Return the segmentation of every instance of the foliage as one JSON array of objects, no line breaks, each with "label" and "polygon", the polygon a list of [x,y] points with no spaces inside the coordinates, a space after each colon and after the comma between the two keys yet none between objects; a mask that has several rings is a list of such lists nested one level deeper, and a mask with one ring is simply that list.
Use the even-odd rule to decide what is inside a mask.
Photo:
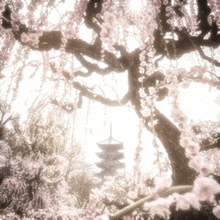
[{"label": "foliage", "polygon": [[[19,121],[13,117],[4,126],[9,128],[4,128],[5,133],[4,138],[0,144],[1,160],[0,177],[0,199],[1,215],[3,219],[67,219],[77,219],[82,212],[80,209],[89,198],[91,190],[94,186],[94,181],[89,167],[91,166],[83,161],[83,155],[80,146],[72,146],[71,152],[64,151],[65,147],[62,142],[63,138],[56,139],[56,147],[62,154],[56,154],[54,142],[48,141],[52,135],[55,135],[55,128],[59,127],[53,122],[46,126],[32,123],[22,130]],[[79,185],[73,182],[75,177],[80,182],[79,176],[74,176],[78,171],[84,169],[84,177]],[[45,137],[40,139],[41,136]],[[59,128],[59,134],[61,128]],[[61,137],[57,135],[56,137]]]},{"label": "foliage", "polygon": [[[101,191],[88,201],[87,195],[92,187],[87,177],[72,170],[74,160],[65,155],[67,147],[72,147],[73,138],[67,139],[74,129],[69,122],[75,120],[76,112],[89,99],[111,107],[126,105],[133,108],[146,129],[154,135],[153,144],[156,150],[156,157],[161,177],[166,182],[156,181],[154,192],[155,201],[145,206],[166,219],[171,215],[170,207],[174,202],[180,210],[186,211],[191,207],[203,211],[199,204],[205,201],[214,206],[213,213],[216,218],[220,216],[219,202],[214,198],[220,191],[218,183],[209,176],[212,169],[218,174],[218,164],[212,168],[207,162],[213,161],[208,150],[219,149],[219,123],[205,123],[195,124],[181,108],[179,101],[180,92],[194,84],[200,84],[219,89],[219,71],[220,63],[218,59],[220,40],[220,27],[219,4],[218,0],[150,0],[146,1],[96,0],[63,1],[59,0],[19,1],[1,0],[0,4],[1,24],[0,32],[1,44],[0,62],[2,89],[2,98],[12,107],[22,103],[19,99],[24,91],[27,93],[32,90],[26,85],[32,81],[38,84],[34,96],[25,100],[28,115],[25,121],[33,122],[24,133],[14,121],[13,133],[7,132],[5,125],[11,118],[5,118],[6,111],[2,111],[0,123],[0,139],[6,141],[0,150],[5,153],[3,161],[10,161],[10,170],[2,170],[1,184],[3,188],[14,188],[1,193],[1,204],[3,208],[9,207],[19,215],[30,207],[37,209],[30,216],[34,218],[45,218],[45,212],[38,209],[46,210],[52,204],[54,212],[58,212],[68,200],[63,197],[67,193],[58,193],[59,189],[66,190],[65,184],[72,179],[71,194],[81,181],[90,187],[88,192],[78,188],[76,195],[81,207],[85,205],[87,209],[83,217],[89,219],[94,218],[99,214],[106,214],[101,209],[102,205],[95,207],[101,200]],[[163,176],[160,151],[158,143],[161,143],[169,158],[171,170],[171,179],[167,179]],[[158,197],[176,186],[185,187],[189,184],[193,191],[182,196],[173,194],[163,199]],[[165,116],[157,107],[158,102],[169,101],[171,116]],[[129,191],[125,186],[124,190],[115,192],[118,196]],[[187,66],[181,66],[182,58],[188,58]],[[114,216],[105,215],[96,218],[101,219],[115,218]],[[186,203],[193,198],[195,203]],[[122,208],[120,216],[126,214]],[[109,191],[115,191],[114,187]]]}]

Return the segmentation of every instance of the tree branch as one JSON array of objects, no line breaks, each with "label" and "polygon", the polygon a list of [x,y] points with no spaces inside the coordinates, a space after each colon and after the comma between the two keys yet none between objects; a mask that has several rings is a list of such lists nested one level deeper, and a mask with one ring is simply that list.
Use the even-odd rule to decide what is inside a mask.
[{"label": "tree branch", "polygon": [[209,61],[209,62],[214,64],[215,66],[220,67],[220,62],[219,62],[216,60],[210,57],[206,56],[204,52],[201,48],[202,47],[198,47],[198,51],[201,57],[206,60]]},{"label": "tree branch", "polygon": [[200,145],[200,151],[205,151],[211,149],[220,148],[220,133],[218,133],[213,137],[217,139],[215,142],[211,142],[210,139],[211,138],[208,138],[202,141]]},{"label": "tree branch", "polygon": [[99,36],[101,29],[99,25],[92,20],[94,19],[98,20],[97,19],[96,15],[102,11],[102,5],[103,1],[101,0],[90,0],[87,5],[86,14],[85,19],[85,23],[87,27],[94,30],[98,35]]},{"label": "tree branch", "polygon": [[80,54],[75,54],[75,57],[79,60],[82,65],[83,66],[88,69],[88,71],[92,73],[93,72],[99,73],[98,74],[103,76],[108,74],[114,70],[114,68],[108,66],[108,67],[103,69],[101,68],[96,64],[94,64],[88,61]]},{"label": "tree branch", "polygon": [[[15,38],[17,40],[23,45],[29,46],[32,50],[43,51],[48,51],[52,49],[56,50],[61,49],[62,41],[62,33],[59,31],[44,31],[42,35],[42,36],[39,37],[39,42],[37,46],[33,46],[28,43],[25,43],[21,41],[21,37],[22,33],[36,33],[36,31],[29,28],[19,22],[16,22],[16,25],[18,25],[18,30],[14,30],[12,31]],[[95,44],[92,45],[82,40],[78,39],[68,39],[65,48],[65,52],[73,54],[80,54],[80,53],[89,57],[96,60],[101,60],[101,57],[100,48]],[[117,72],[121,72],[125,70],[120,60],[114,54],[109,52],[110,51],[104,51],[104,56],[103,60],[106,64]],[[11,14],[11,10],[10,8],[7,4],[3,13],[3,18],[2,27],[6,29],[10,29],[12,28],[11,21],[12,23]]]},{"label": "tree branch", "polygon": [[[124,208],[115,214],[111,215],[110,216],[110,220],[115,220],[120,218],[131,213],[132,212],[136,209],[139,208],[141,208],[145,203],[153,201],[155,199],[155,195],[153,194],[134,203]],[[160,194],[161,197],[167,197],[172,194],[175,193],[182,194],[193,191],[192,190],[193,186],[189,185],[185,185],[181,186],[177,186],[171,187],[165,191]]]},{"label": "tree branch", "polygon": [[82,85],[78,82],[73,82],[73,87],[81,92],[81,95],[90,99],[96,101],[105,105],[114,107],[119,106],[121,106],[125,104],[130,100],[130,97],[127,93],[121,101],[113,100],[94,93],[84,86]]}]

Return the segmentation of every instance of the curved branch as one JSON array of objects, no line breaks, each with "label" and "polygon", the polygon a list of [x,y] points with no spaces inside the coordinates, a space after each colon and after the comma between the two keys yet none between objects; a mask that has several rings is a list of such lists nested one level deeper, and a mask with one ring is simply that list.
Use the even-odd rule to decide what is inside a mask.
[{"label": "curved branch", "polygon": [[88,28],[92,29],[99,35],[101,30],[100,26],[94,22],[93,23],[93,19],[94,19],[98,20],[97,19],[96,15],[101,12],[102,8],[102,5],[103,1],[97,0],[90,0],[87,5],[85,20],[85,23]]},{"label": "curved branch", "polygon": [[103,69],[101,68],[96,64],[94,64],[88,61],[80,54],[75,54],[75,56],[79,61],[82,65],[83,66],[88,69],[91,73],[94,72],[98,73],[98,74],[103,76],[108,74],[113,71],[114,71],[114,68],[108,66],[108,67]]},{"label": "curved branch", "polygon": [[[18,41],[23,45],[29,46],[32,50],[43,51],[48,51],[52,49],[56,50],[61,49],[62,43],[62,33],[59,31],[44,31],[42,35],[42,36],[39,37],[39,41],[37,46],[33,46],[28,43],[25,43],[21,41],[21,35],[24,33],[36,33],[36,31],[29,28],[19,22],[16,22],[17,27],[18,25],[18,30],[14,30],[12,31],[15,39]],[[96,60],[101,60],[101,57],[100,48],[95,44],[92,45],[82,40],[78,39],[68,39],[64,49],[65,49],[65,52],[73,54],[80,54],[80,53],[89,57]],[[104,51],[103,56],[104,54],[103,62],[105,62],[110,67],[115,70],[113,71],[121,72],[125,70],[123,66],[121,61],[112,53],[108,51]],[[11,14],[11,10],[7,4],[3,13],[3,18],[2,27],[6,29],[12,29],[11,21],[12,23]]]},{"label": "curved branch", "polygon": [[114,107],[121,106],[125,104],[130,100],[129,97],[130,97],[127,93],[121,101],[113,100],[94,93],[84,86],[82,85],[78,82],[73,82],[73,87],[81,92],[81,95],[90,99],[96,101],[105,105]]},{"label": "curved branch", "polygon": [[[153,194],[134,203],[126,207],[115,214],[114,215],[110,215],[110,220],[115,220],[120,218],[124,216],[129,214],[135,210],[135,209],[140,208],[147,202],[150,202],[154,200],[155,199],[155,195]],[[185,185],[181,186],[177,186],[171,187],[165,191],[161,193],[160,197],[167,197],[172,194],[175,193],[182,194],[193,191],[192,190],[193,186],[189,185]]]}]

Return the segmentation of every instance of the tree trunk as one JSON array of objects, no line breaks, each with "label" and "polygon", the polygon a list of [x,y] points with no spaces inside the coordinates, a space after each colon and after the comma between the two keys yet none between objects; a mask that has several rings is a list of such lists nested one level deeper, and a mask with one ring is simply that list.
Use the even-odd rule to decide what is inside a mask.
[{"label": "tree trunk", "polygon": [[[180,136],[180,132],[178,128],[167,118],[156,109],[156,115],[155,117],[158,121],[154,128],[158,139],[160,140],[164,147],[168,155],[169,159],[171,163],[173,185],[177,185],[192,184],[196,176],[196,172],[188,166],[189,159],[185,155],[185,151],[180,145],[179,140]],[[139,71],[139,55],[140,51],[136,51],[130,63],[129,72],[129,87],[131,94],[131,101],[135,108],[137,115],[144,120],[146,129],[152,132],[152,129],[148,126],[149,118],[144,118],[141,113],[141,106],[140,102],[141,98],[139,93],[139,89],[143,86],[138,80],[140,76]]]}]

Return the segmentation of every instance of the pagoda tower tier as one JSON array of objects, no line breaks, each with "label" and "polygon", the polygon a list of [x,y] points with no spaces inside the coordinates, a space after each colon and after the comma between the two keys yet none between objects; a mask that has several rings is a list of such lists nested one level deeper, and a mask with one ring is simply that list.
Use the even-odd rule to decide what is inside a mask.
[{"label": "pagoda tower tier", "polygon": [[96,155],[100,158],[106,160],[115,160],[113,159],[119,160],[124,158],[124,154],[120,152],[117,153],[119,154],[115,154],[115,152],[113,151],[108,152],[108,151],[106,152],[97,152]]},{"label": "pagoda tower tier", "polygon": [[117,161],[101,161],[103,162],[99,162],[95,163],[98,167],[105,170],[106,168],[106,170],[114,167],[115,169],[124,168],[125,166],[125,164],[121,162]]},{"label": "pagoda tower tier", "polygon": [[101,152],[97,152],[96,154],[101,160],[101,161],[96,163],[96,166],[100,168],[101,170],[100,172],[96,174],[97,176],[102,178],[105,176],[110,176],[114,175],[117,171],[119,169],[121,169],[125,167],[125,164],[119,160],[124,158],[124,153],[118,151],[123,150],[123,143],[114,139],[112,136],[111,131],[110,133],[110,137],[107,139],[103,141],[97,143],[97,144],[101,150]]}]

